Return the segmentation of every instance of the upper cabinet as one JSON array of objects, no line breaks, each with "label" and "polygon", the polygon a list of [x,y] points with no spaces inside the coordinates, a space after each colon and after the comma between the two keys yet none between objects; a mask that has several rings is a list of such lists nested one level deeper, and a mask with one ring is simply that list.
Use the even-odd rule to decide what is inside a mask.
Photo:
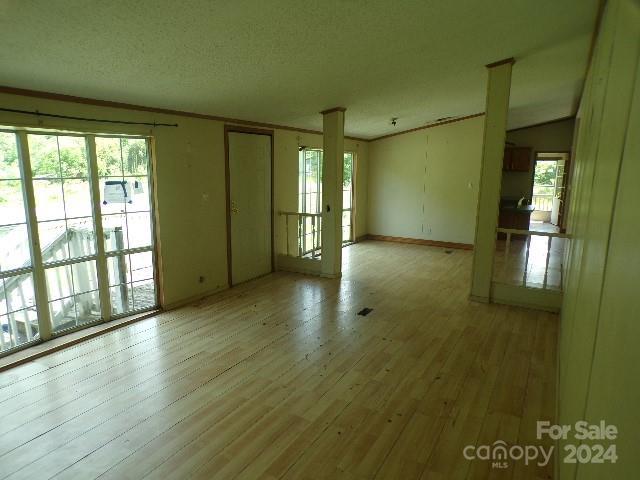
[{"label": "upper cabinet", "polygon": [[530,172],[531,160],[531,148],[525,147],[508,147],[504,149],[503,166],[503,170],[507,171],[526,172]]}]

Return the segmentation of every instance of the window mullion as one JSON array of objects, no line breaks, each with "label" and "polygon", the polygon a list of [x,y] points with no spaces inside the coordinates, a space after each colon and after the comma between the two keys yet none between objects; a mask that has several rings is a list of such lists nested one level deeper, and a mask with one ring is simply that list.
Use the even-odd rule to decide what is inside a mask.
[{"label": "window mullion", "polygon": [[90,185],[96,244],[97,260],[97,271],[100,302],[103,321],[111,319],[111,304],[109,292],[109,285],[107,259],[105,253],[103,225],[102,224],[98,164],[97,160],[95,136],[89,134],[86,138],[89,161]]},{"label": "window mullion", "polygon": [[51,323],[46,285],[46,281],[38,230],[35,203],[35,196],[32,175],[32,171],[29,150],[27,133],[23,130],[16,133],[18,138],[19,162],[21,170],[25,205],[27,206],[27,227],[30,241],[31,259],[33,268],[34,282],[34,287],[36,299],[36,306],[38,317],[39,333],[41,340],[47,340],[51,338],[52,327]]}]

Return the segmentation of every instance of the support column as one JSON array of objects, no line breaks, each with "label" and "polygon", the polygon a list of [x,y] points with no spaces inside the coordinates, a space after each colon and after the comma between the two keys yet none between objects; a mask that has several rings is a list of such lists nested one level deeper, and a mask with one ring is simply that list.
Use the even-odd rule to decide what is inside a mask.
[{"label": "support column", "polygon": [[515,59],[511,58],[487,65],[488,71],[488,78],[484,125],[484,135],[474,249],[471,292],[470,299],[489,303],[490,297],[499,207],[502,173],[502,167],[505,143],[511,80],[511,70]]},{"label": "support column", "polygon": [[342,193],[344,150],[344,108],[339,107],[321,112],[323,117],[322,203],[323,207],[322,212],[321,239],[322,243],[321,270],[322,276],[336,278],[341,276],[342,240]]}]

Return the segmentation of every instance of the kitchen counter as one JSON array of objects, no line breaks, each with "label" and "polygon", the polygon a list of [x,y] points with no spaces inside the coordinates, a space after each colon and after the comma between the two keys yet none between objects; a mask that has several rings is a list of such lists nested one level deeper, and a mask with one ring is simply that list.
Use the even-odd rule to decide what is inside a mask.
[{"label": "kitchen counter", "polygon": [[521,206],[513,205],[501,205],[500,208],[501,211],[506,211],[520,213],[524,213],[529,214],[535,210],[535,207],[532,205],[525,205]]},{"label": "kitchen counter", "polygon": [[[518,206],[516,202],[501,202],[498,223],[499,228],[505,228],[523,230],[529,230],[530,220],[530,215],[536,208],[532,205],[526,205]],[[512,235],[512,238],[517,239],[525,239],[527,236],[516,235]],[[506,234],[499,233],[498,238],[506,238]]]}]

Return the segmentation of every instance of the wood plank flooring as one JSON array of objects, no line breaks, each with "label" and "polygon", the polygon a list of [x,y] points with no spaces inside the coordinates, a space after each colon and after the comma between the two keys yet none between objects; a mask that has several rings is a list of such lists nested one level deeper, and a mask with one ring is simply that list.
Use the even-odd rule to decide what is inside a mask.
[{"label": "wood plank flooring", "polygon": [[[345,273],[340,281],[280,272],[245,284],[187,307],[153,317],[0,373],[0,478],[19,479],[164,479],[171,478],[314,479],[318,478],[379,479],[551,478],[552,468],[515,462],[505,469],[494,469],[488,461],[466,461],[461,453],[465,445],[490,444],[499,439],[512,444],[535,444],[535,420],[554,420],[557,315],[512,307],[472,303],[467,300],[472,252],[456,250],[447,255],[442,248],[368,241],[344,249]],[[366,306],[374,309],[367,317],[355,314]]]}]

